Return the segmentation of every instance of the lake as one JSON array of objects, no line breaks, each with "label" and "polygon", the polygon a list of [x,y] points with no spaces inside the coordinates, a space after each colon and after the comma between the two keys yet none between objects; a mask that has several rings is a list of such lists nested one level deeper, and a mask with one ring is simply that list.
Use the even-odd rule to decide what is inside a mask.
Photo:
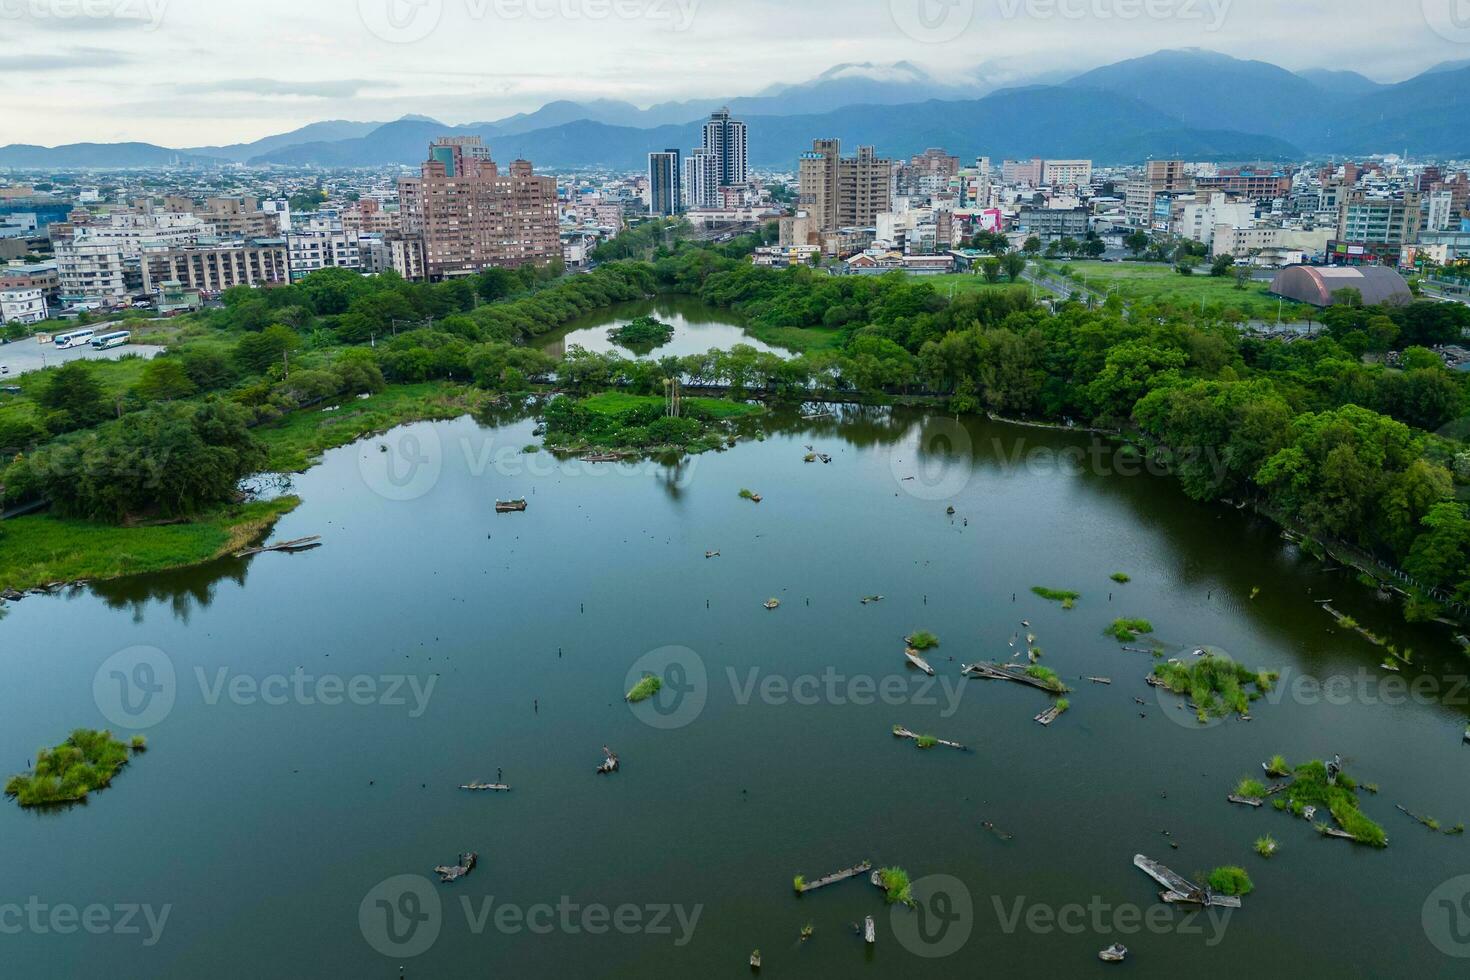
[{"label": "lake", "polygon": [[[1453,824],[1470,817],[1464,658],[1441,627],[1410,627],[1372,591],[1302,555],[1268,523],[1226,507],[1191,504],[1170,480],[1140,473],[1085,436],[849,405],[826,420],[776,414],[764,439],[681,463],[596,465],[522,452],[536,423],[524,416],[415,425],[336,451],[294,482],[305,503],[275,529],[277,541],[320,533],[324,547],[24,598],[0,620],[0,741],[10,773],[81,725],[144,731],[151,747],[84,807],[43,814],[0,805],[0,956],[12,977],[393,976],[741,976],[759,946],[766,976],[1079,976],[1100,968],[1097,950],[1124,942],[1131,976],[1232,978],[1262,960],[1300,977],[1461,976],[1470,944],[1450,917],[1465,894],[1466,840],[1422,828],[1394,805]],[[1362,802],[1391,838],[1383,852],[1319,836],[1305,820],[1226,803],[1231,787],[1277,751],[1296,762],[1340,753],[1350,774],[1381,789]],[[1117,616],[1148,617],[1172,657],[1206,644],[1284,676],[1251,717],[1200,726],[1180,701],[1143,683],[1152,661],[1102,634]],[[1157,885],[1131,864],[1140,852],[1187,875],[1232,863],[1247,868],[1257,887],[1238,912],[1195,915],[1159,904]],[[1009,659],[1024,618],[1050,666],[1073,688],[1070,710],[1048,729],[1031,720],[1050,700],[1028,687],[959,679],[960,663]],[[923,909],[891,911],[862,878],[796,897],[792,875],[813,879],[866,859],[909,870]],[[1414,652],[1415,665],[1387,683],[1380,648],[1336,627],[1321,599]],[[932,683],[904,665],[902,637],[921,627],[939,635]],[[622,696],[646,670],[664,677],[666,690],[634,708]],[[970,747],[922,749],[889,733],[896,723]],[[452,885],[429,879],[472,849],[479,866]],[[1083,593],[1071,612],[1029,593],[1036,584]],[[464,793],[461,783],[500,778],[510,793]],[[877,920],[873,948],[849,931],[868,914]],[[495,515],[495,499],[526,497],[526,513]],[[596,775],[605,744],[621,758],[619,773]],[[1268,832],[1282,847],[1268,862],[1250,850]],[[808,446],[832,456],[831,464],[802,462]]]},{"label": "lake", "polygon": [[[574,345],[595,353],[613,353],[626,358],[643,360],[704,354],[714,350],[728,350],[741,343],[762,352],[791,357],[793,352],[759,341],[749,335],[733,313],[710,306],[693,297],[666,295],[653,300],[620,303],[573,321],[542,339],[545,352],[560,359]],[[674,327],[674,335],[671,341],[650,352],[635,351],[619,346],[607,338],[609,330],[624,326],[639,316],[652,316]]]}]

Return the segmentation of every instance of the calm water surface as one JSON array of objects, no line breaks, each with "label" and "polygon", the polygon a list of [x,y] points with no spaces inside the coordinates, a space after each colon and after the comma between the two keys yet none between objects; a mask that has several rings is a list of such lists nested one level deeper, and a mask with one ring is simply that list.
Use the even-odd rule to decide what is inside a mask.
[{"label": "calm water surface", "polygon": [[[574,345],[596,353],[614,353],[626,358],[645,359],[703,354],[713,350],[728,350],[741,343],[762,352],[790,356],[790,352],[755,339],[733,320],[730,312],[713,308],[692,297],[664,296],[654,300],[618,304],[570,323],[546,338],[545,352],[560,358]],[[632,350],[619,346],[607,338],[609,330],[624,326],[638,317],[651,315],[672,326],[675,334],[670,342],[650,352]]]},{"label": "calm water surface", "polygon": [[[763,949],[766,976],[1084,976],[1109,968],[1142,977],[1232,977],[1261,962],[1297,977],[1464,976],[1465,966],[1432,945],[1421,919],[1433,888],[1470,868],[1470,841],[1427,832],[1393,804],[1452,823],[1470,818],[1464,693],[1441,682],[1465,661],[1441,629],[1407,629],[1372,592],[1300,555],[1269,526],[1228,508],[1194,506],[1168,480],[1052,464],[1056,453],[1088,447],[1086,438],[983,423],[931,425],[969,453],[919,452],[922,416],[848,407],[832,420],[778,419],[767,439],[671,468],[646,464],[593,468],[518,451],[533,440],[531,419],[415,425],[334,453],[295,483],[305,502],[274,536],[324,535],[323,548],[295,556],[275,554],[14,602],[0,625],[0,756],[12,772],[75,726],[117,726],[106,661],[128,647],[156,647],[176,675],[173,706],[146,729],[151,749],[85,807],[44,815],[0,805],[0,905],[171,907],[161,935],[60,933],[0,919],[0,972],[13,977],[397,977],[502,976],[745,977],[751,948]],[[1333,627],[1320,598],[1410,647],[1432,697],[1390,705],[1375,697],[1286,697],[1209,728],[1143,684],[1151,661],[1101,634],[1115,616],[1147,616],[1172,654],[1206,643],[1285,676],[1379,680],[1382,651]],[[1304,821],[1226,804],[1228,788],[1276,751],[1296,761],[1341,753],[1351,773],[1383,790],[1363,803],[1392,839],[1385,852],[1318,837]],[[969,938],[945,958],[916,957],[916,912],[891,918],[879,892],[860,880],[795,898],[792,875],[815,877],[865,859],[960,880],[974,912],[931,936]],[[1127,909],[1157,907],[1157,887],[1130,863],[1142,851],[1187,874],[1230,862],[1248,867],[1258,888],[1227,921],[1165,911],[1156,930],[1131,935]],[[1031,721],[1048,699],[1021,686],[958,681],[960,662],[1004,658],[1026,618],[1048,663],[1074,687],[1071,710],[1048,730]],[[636,714],[621,699],[647,653],[679,646],[663,714]],[[356,704],[250,694],[298,670],[311,677],[372,678]],[[407,900],[385,880],[425,875],[466,849],[481,854],[471,877]],[[940,634],[933,688],[903,666],[901,637],[919,627]],[[923,752],[889,733],[899,723],[971,746]],[[389,931],[433,940],[417,958],[393,960]],[[1034,584],[1083,592],[1072,612],[1029,595]],[[502,770],[511,794],[481,796],[456,789]],[[1092,904],[1108,910],[1057,928],[1044,912]],[[622,930],[581,918],[581,907],[622,907]],[[1123,968],[1101,965],[1095,951],[1118,940],[1133,951]],[[879,941],[868,949],[848,928],[872,913]],[[613,777],[593,773],[606,743],[624,762]],[[1283,846],[1268,863],[1250,849],[1267,832]],[[496,516],[494,499],[523,496],[525,514]],[[404,454],[425,463],[389,481],[385,467]],[[808,444],[832,455],[831,465],[802,463]],[[537,931],[494,910],[531,910]],[[765,495],[759,506],[737,498],[742,486]]]}]

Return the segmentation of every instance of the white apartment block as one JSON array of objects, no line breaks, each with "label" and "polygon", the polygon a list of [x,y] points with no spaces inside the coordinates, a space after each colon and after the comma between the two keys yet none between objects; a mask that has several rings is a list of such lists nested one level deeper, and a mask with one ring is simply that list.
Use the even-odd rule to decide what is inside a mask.
[{"label": "white apartment block", "polygon": [[1457,230],[1459,226],[1459,218],[1453,206],[1453,192],[1447,190],[1433,192],[1427,195],[1428,211],[1423,230],[1433,232]]},{"label": "white apartment block", "polygon": [[55,248],[60,300],[65,304],[90,303],[119,303],[125,299],[128,292],[126,284],[126,261],[123,244],[117,240],[93,241],[80,235],[71,241],[58,242]]},{"label": "white apartment block", "polygon": [[1217,226],[1227,225],[1239,228],[1248,228],[1254,223],[1256,207],[1253,201],[1229,202],[1225,194],[1217,192],[1209,194],[1207,201],[1183,204],[1181,214],[1174,228],[1176,233],[1200,243],[1208,243],[1213,239]]},{"label": "white apartment block", "polygon": [[704,149],[695,149],[683,159],[683,204],[685,210],[719,208],[722,203],[719,192],[719,160],[712,151]]},{"label": "white apartment block", "polygon": [[333,212],[323,212],[302,216],[301,227],[287,234],[286,241],[291,282],[296,282],[313,272],[326,268],[340,268],[361,271],[363,266],[358,232],[346,232],[342,219]]},{"label": "white apartment block", "polygon": [[1092,160],[1052,160],[1048,159],[1043,162],[1042,183],[1055,187],[1088,187],[1091,183],[1093,167]]},{"label": "white apartment block", "polygon": [[33,324],[45,320],[48,315],[47,304],[42,290],[37,288],[25,288],[0,291],[0,323],[18,322],[25,324]]}]

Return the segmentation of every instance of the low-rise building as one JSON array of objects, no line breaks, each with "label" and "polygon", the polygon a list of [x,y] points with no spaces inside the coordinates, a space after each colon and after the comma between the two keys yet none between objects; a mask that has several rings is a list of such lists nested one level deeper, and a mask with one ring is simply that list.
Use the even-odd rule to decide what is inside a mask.
[{"label": "low-rise building", "polygon": [[38,288],[0,290],[0,323],[12,323],[35,324],[48,318],[48,306],[42,290]]},{"label": "low-rise building", "polygon": [[1090,229],[1091,211],[1086,207],[1062,208],[1024,207],[1019,211],[1018,230],[1050,241],[1068,237],[1081,241],[1086,237]]}]

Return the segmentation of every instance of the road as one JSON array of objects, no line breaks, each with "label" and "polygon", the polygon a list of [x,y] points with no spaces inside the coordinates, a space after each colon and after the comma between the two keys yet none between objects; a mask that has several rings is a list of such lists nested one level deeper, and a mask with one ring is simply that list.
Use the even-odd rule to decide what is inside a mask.
[{"label": "road", "polygon": [[57,349],[53,344],[40,345],[34,337],[0,346],[0,365],[8,369],[8,373],[0,372],[0,378],[14,378],[27,373],[74,360],[94,360],[99,359],[116,360],[129,355],[135,355],[150,359],[165,350],[160,346],[133,344],[105,351],[95,351],[90,345],[62,350]]}]

